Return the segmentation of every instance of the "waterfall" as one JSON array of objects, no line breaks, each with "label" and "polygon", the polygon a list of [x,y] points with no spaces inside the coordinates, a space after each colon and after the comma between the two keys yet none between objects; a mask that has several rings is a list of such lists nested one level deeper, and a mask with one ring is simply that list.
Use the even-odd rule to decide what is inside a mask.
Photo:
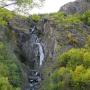
[{"label": "waterfall", "polygon": [[43,48],[39,40],[37,35],[34,33],[33,33],[35,30],[35,25],[32,29],[31,27],[32,36],[33,35],[35,40],[34,44],[38,45],[39,50],[39,54],[40,58],[38,59],[40,60],[39,63],[40,61],[39,65],[41,66],[43,62],[44,58],[44,55]]},{"label": "waterfall", "polygon": [[28,30],[30,31],[28,32],[33,33],[35,30],[35,26],[34,26]]},{"label": "waterfall", "polygon": [[33,27],[31,32],[34,32],[35,28],[35,26]]},{"label": "waterfall", "polygon": [[31,71],[30,69],[29,73],[27,73],[28,78],[28,82],[29,82],[27,86],[27,90],[38,90],[39,85],[40,87],[40,82],[42,81],[42,77],[41,74],[40,69],[43,63],[44,59],[45,56],[43,51],[43,47],[40,41],[40,38],[38,37],[38,33],[36,29],[37,29],[35,25],[33,25],[29,30],[29,35],[28,33],[29,37],[29,40],[26,41],[23,46],[23,50],[25,53],[26,58],[27,56],[28,61],[30,61],[30,64],[29,64],[31,68],[30,67]]},{"label": "waterfall", "polygon": [[[44,59],[44,55],[43,48],[38,37],[36,32],[34,32],[35,30],[35,26],[34,26],[29,30],[30,32],[31,39],[30,37],[31,48],[33,49],[32,53],[33,51],[34,55],[32,59],[34,59],[35,63],[34,61],[34,67],[36,64],[36,67],[32,70],[30,70],[29,77],[28,76],[29,84],[30,89],[27,90],[37,90],[38,86],[39,85],[40,85],[41,80],[42,80],[40,72],[39,73],[40,65],[41,67]],[[38,57],[39,55],[39,59]]]},{"label": "waterfall", "polygon": [[40,60],[40,67],[42,65],[44,58],[44,54],[42,46],[40,43],[35,43],[37,44],[39,48]]}]

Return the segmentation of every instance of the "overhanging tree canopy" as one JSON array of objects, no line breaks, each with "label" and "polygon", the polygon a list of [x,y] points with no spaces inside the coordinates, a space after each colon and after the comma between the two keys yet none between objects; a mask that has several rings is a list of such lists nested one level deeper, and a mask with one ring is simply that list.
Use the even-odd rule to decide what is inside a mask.
[{"label": "overhanging tree canopy", "polygon": [[[4,8],[8,6],[15,5],[17,6],[16,11],[17,12],[23,12],[24,14],[28,14],[29,10],[30,10],[34,7],[41,7],[43,3],[45,0],[0,0],[0,4],[1,8]],[[10,3],[7,3],[8,2]]]},{"label": "overhanging tree canopy", "polygon": [[[15,4],[21,7],[21,6],[25,6],[24,7],[28,5],[32,7],[32,6],[36,6],[39,5],[40,6],[44,0],[0,0],[1,7],[4,7],[9,6]],[[12,3],[6,4],[6,1],[7,3],[8,1]]]}]

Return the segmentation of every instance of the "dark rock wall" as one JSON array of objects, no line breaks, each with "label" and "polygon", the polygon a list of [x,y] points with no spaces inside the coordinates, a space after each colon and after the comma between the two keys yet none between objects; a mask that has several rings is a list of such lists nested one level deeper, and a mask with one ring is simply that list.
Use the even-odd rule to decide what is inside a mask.
[{"label": "dark rock wall", "polygon": [[45,57],[49,57],[53,58],[55,55],[55,48],[56,40],[55,33],[55,29],[51,20],[50,22],[49,20],[45,23],[44,23],[42,31],[43,33],[43,37],[42,35],[41,39],[43,43],[44,50],[45,54]]},{"label": "dark rock wall", "polygon": [[71,2],[66,4],[60,8],[60,11],[64,12],[66,14],[70,14],[81,13],[85,12],[85,11],[90,9],[90,1],[86,0],[76,0],[75,2]]}]

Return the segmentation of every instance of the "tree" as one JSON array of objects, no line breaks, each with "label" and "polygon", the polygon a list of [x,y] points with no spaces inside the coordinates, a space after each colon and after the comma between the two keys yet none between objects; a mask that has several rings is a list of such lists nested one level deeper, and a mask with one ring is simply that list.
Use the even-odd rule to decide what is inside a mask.
[{"label": "tree", "polygon": [[[0,0],[0,3],[2,7],[10,6],[11,5],[15,4],[19,6],[24,6],[29,5],[33,6],[31,5],[35,6],[33,5],[37,6],[35,5],[41,5],[41,4],[44,0]],[[10,4],[6,4],[7,1],[8,1],[12,2]]]},{"label": "tree", "polygon": [[[4,8],[8,6],[15,5],[17,6],[15,10],[15,12],[23,13],[27,15],[30,13],[28,13],[29,11],[30,10],[34,7],[40,7],[44,4],[42,3],[46,0],[0,0],[0,4],[1,8]],[[7,2],[10,2],[8,5]]]}]

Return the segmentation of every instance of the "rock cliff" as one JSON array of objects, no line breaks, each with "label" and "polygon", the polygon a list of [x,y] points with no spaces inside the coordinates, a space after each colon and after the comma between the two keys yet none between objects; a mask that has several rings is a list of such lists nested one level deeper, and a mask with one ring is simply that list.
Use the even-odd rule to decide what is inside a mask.
[{"label": "rock cliff", "polygon": [[75,2],[71,2],[66,4],[60,8],[60,11],[64,12],[66,14],[70,14],[81,13],[85,12],[85,11],[90,9],[90,1],[88,0],[76,0]]},{"label": "rock cliff", "polygon": [[[87,0],[76,0],[75,2],[71,2],[63,6],[58,13],[47,15],[49,17],[45,18],[45,15],[41,15],[40,16],[40,20],[31,20],[30,17],[26,18],[27,17],[22,17],[17,15],[8,21],[4,34],[6,35],[2,35],[3,33],[4,32],[0,32],[0,40],[3,40],[3,38],[7,38],[7,39],[12,47],[13,54],[18,58],[19,62],[22,66],[22,70],[24,78],[23,86],[22,90],[47,90],[45,86],[45,84],[48,80],[48,79],[53,73],[57,68],[55,67],[57,62],[56,60],[58,55],[60,55],[69,50],[72,48],[86,48],[87,44],[87,39],[90,34],[90,25],[89,19],[87,13],[85,15],[84,12],[90,9],[90,2]],[[81,18],[81,13],[83,14],[82,16],[86,15],[86,17],[82,17]],[[77,12],[80,16],[76,16]],[[64,12],[63,14],[60,12]],[[70,14],[71,16],[68,15]]]}]

